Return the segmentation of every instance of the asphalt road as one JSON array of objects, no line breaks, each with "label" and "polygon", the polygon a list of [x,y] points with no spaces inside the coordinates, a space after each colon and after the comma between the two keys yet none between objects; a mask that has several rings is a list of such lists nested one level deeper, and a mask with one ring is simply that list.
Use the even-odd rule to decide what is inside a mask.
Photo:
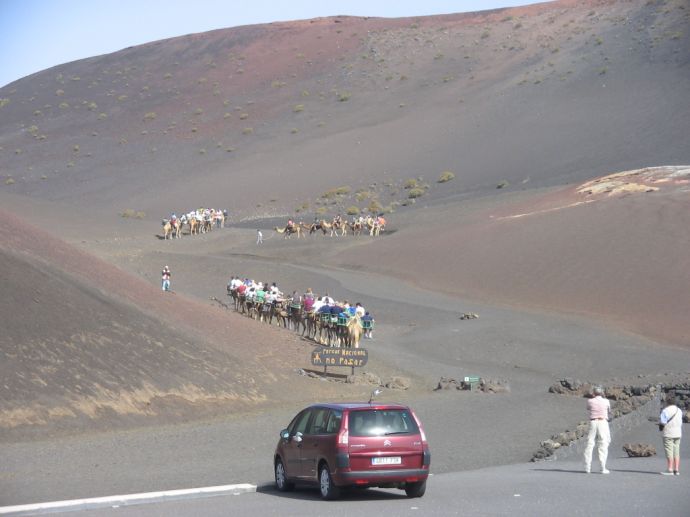
[{"label": "asphalt road", "polygon": [[[315,489],[301,489],[289,494],[278,493],[272,486],[260,486],[256,493],[185,500],[164,503],[67,513],[62,515],[105,517],[163,516],[176,517],[199,515],[209,516],[254,515],[348,516],[359,514],[380,515],[456,515],[501,516],[505,515],[546,516],[560,515],[579,516],[648,516],[687,517],[690,500],[687,476],[670,477],[659,475],[659,467],[664,464],[661,458],[629,458],[615,457],[610,462],[610,475],[584,474],[580,461],[556,461],[534,464],[523,464],[436,475],[429,480],[426,496],[419,499],[408,499],[402,491],[373,489],[349,492],[339,501],[323,502]],[[687,440],[683,450],[683,457],[688,458]]]}]

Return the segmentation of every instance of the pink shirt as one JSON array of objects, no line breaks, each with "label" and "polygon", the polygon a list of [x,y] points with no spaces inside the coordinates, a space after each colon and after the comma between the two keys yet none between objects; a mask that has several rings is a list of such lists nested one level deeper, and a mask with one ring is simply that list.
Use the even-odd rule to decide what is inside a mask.
[{"label": "pink shirt", "polygon": [[608,419],[609,415],[610,407],[610,403],[608,399],[606,399],[599,395],[587,400],[587,406],[590,420],[597,419]]}]

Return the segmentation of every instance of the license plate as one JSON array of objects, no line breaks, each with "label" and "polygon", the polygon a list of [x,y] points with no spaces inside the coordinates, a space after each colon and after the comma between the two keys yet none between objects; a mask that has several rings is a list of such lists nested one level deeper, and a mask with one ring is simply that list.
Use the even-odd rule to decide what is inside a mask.
[{"label": "license plate", "polygon": [[372,457],[372,465],[397,465],[401,464],[401,457]]}]

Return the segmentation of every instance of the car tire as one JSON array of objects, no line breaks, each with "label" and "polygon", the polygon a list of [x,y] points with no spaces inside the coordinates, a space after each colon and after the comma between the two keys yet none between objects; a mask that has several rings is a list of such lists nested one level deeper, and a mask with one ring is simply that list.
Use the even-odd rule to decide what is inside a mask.
[{"label": "car tire", "polygon": [[327,464],[323,464],[319,472],[319,484],[321,496],[325,500],[333,500],[339,498],[340,494],[340,488],[335,485],[328,466]]},{"label": "car tire", "polygon": [[289,482],[287,476],[283,463],[281,459],[277,459],[275,463],[275,467],[274,471],[275,475],[275,481],[276,487],[279,491],[284,492],[290,491],[294,489],[294,483]]},{"label": "car tire", "polygon": [[407,483],[404,489],[406,493],[409,498],[416,498],[421,497],[425,494],[426,486],[426,480],[412,483]]}]

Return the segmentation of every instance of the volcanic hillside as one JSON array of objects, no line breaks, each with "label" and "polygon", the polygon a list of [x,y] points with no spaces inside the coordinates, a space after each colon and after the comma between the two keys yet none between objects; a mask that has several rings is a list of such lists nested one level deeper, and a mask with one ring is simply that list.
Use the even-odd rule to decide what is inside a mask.
[{"label": "volcanic hillside", "polygon": [[[24,195],[92,207],[114,214],[130,211],[155,220],[167,213],[205,205],[227,207],[238,217],[295,214],[331,214],[338,210],[390,211],[417,200],[464,197],[502,187],[507,190],[580,181],[607,173],[653,165],[687,163],[690,146],[690,8],[685,0],[562,0],[528,7],[408,19],[338,17],[226,29],[165,40],[54,67],[0,88],[0,145],[2,189]],[[443,172],[454,180],[436,184]]]},{"label": "volcanic hillside", "polygon": [[[169,421],[249,409],[261,404],[285,400],[279,384],[291,366],[299,365],[296,340],[283,332],[257,325],[244,318],[179,295],[165,294],[150,284],[58,240],[2,210],[0,233],[2,267],[0,271],[0,325],[2,329],[0,372],[0,434],[5,439],[30,436],[28,429],[38,433],[93,429],[160,421]],[[292,380],[291,400],[302,396],[300,380]],[[280,363],[280,369],[265,368]]]}]

